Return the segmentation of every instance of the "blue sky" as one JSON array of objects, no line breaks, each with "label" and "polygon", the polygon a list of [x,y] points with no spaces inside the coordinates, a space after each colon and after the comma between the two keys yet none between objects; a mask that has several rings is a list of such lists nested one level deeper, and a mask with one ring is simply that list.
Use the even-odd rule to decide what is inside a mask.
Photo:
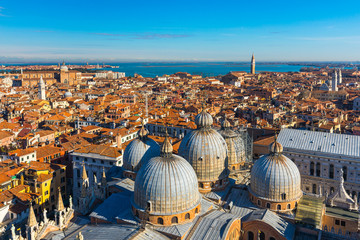
[{"label": "blue sky", "polygon": [[0,0],[0,61],[58,61],[62,60],[69,61],[161,61],[249,61],[252,51],[258,61],[360,61],[360,1],[238,1],[204,1],[200,0],[130,1],[114,0],[92,1],[75,0],[49,1]]}]

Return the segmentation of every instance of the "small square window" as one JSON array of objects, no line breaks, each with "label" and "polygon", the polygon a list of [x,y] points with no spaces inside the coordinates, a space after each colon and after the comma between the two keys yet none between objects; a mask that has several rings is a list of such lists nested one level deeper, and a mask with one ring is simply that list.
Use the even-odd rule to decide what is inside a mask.
[{"label": "small square window", "polygon": [[340,220],[335,220],[335,225],[340,225]]}]

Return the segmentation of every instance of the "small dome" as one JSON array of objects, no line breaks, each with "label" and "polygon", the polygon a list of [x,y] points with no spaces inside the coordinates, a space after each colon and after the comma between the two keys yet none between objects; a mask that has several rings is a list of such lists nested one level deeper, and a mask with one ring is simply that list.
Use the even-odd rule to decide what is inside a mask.
[{"label": "small dome", "polygon": [[66,65],[63,65],[59,68],[61,69],[59,70],[68,71],[68,67]]},{"label": "small dome", "polygon": [[160,146],[153,140],[147,137],[147,131],[145,129],[146,135],[143,135],[144,131],[143,128],[138,132],[139,137],[130,142],[125,149],[123,157],[123,168],[126,170],[137,172],[143,164],[144,164],[151,158],[160,155]]},{"label": "small dome", "polygon": [[66,66],[64,60],[60,68],[60,70],[67,71],[68,71],[68,67]]},{"label": "small dome", "polygon": [[197,128],[204,127],[210,127],[213,123],[213,119],[211,115],[204,109],[202,112],[195,117],[195,124],[199,127]]},{"label": "small dome", "polygon": [[195,208],[200,204],[201,198],[198,188],[198,184],[196,175],[190,164],[183,158],[172,153],[172,147],[169,147],[170,142],[166,136],[161,152],[161,156],[152,158],[149,160],[147,164],[143,165],[138,173],[135,181],[134,198],[133,204],[135,208],[144,211],[149,211],[149,214],[154,215],[172,215],[188,211]]},{"label": "small dome", "polygon": [[250,192],[256,197],[275,202],[282,202],[286,201],[299,200],[302,195],[301,186],[301,177],[297,165],[288,158],[282,154],[282,147],[280,143],[276,142],[271,145],[271,153],[262,157],[256,161],[251,170],[251,179]]},{"label": "small dome", "polygon": [[222,125],[223,125],[221,129],[218,131],[225,140],[226,141],[228,162],[229,168],[232,168],[233,165],[236,165],[242,163],[246,161],[245,152],[245,145],[243,140],[239,134],[234,131],[229,127],[224,127],[224,121]]},{"label": "small dome", "polygon": [[73,96],[71,92],[66,92],[64,95],[65,98],[72,97]]}]

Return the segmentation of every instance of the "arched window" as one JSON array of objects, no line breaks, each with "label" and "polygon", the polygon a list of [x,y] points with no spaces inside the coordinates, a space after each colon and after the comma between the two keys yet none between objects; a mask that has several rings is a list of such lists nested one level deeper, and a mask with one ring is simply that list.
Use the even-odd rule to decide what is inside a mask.
[{"label": "arched window", "polygon": [[196,215],[199,211],[198,208],[196,208],[195,211]]},{"label": "arched window", "polygon": [[316,194],[316,184],[313,184],[312,189],[312,193],[315,194]]},{"label": "arched window", "polygon": [[164,223],[163,219],[162,218],[158,218],[157,221],[157,223],[163,225]]},{"label": "arched window", "polygon": [[172,224],[178,223],[178,218],[176,216],[172,218],[171,221]]},{"label": "arched window", "polygon": [[319,162],[317,163],[316,164],[316,176],[318,176],[319,178],[321,171],[321,166]]},{"label": "arched window", "polygon": [[147,204],[147,209],[150,213],[152,210],[152,205],[151,201],[148,201]]},{"label": "arched window", "polygon": [[265,233],[264,232],[260,232],[259,237],[260,240],[265,240]]},{"label": "arched window", "polygon": [[329,178],[332,179],[334,178],[334,165],[332,164],[330,164],[329,173]]},{"label": "arched window", "polygon": [[281,205],[279,203],[277,206],[277,210],[281,210]]},{"label": "arched window", "polygon": [[270,203],[267,203],[266,206],[266,208],[269,208],[269,210],[271,206]]},{"label": "arched window", "polygon": [[347,181],[347,167],[345,166],[343,166],[342,170],[343,168],[343,175],[344,181]]},{"label": "arched window", "polygon": [[190,214],[188,212],[185,216],[185,219],[190,219]]},{"label": "arched window", "polygon": [[314,164],[315,166],[314,162],[311,162],[310,165],[310,175],[313,176],[314,174]]},{"label": "arched window", "polygon": [[254,233],[250,231],[248,233],[248,240],[254,240]]},{"label": "arched window", "polygon": [[258,199],[257,203],[260,207],[261,204],[261,201],[259,200]]},{"label": "arched window", "polygon": [[234,167],[233,165],[232,170],[235,170],[235,166]]},{"label": "arched window", "polygon": [[281,196],[282,200],[286,200],[286,193],[282,193]]},{"label": "arched window", "polygon": [[287,206],[287,209],[290,209],[291,207],[291,205],[289,203]]},{"label": "arched window", "polygon": [[199,183],[200,187],[200,188],[204,188],[204,184],[203,183]]}]

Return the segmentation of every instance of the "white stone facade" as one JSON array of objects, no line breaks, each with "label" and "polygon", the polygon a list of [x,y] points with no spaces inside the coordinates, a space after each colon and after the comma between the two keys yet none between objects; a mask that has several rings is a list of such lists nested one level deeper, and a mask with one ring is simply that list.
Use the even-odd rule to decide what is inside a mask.
[{"label": "white stone facade", "polygon": [[344,173],[344,186],[346,191],[353,199],[356,194],[359,200],[360,194],[360,136],[331,133],[316,132],[312,131],[291,129],[282,129],[278,137],[278,141],[283,145],[283,154],[292,160],[297,166],[301,174],[302,188],[304,192],[316,194],[325,196],[330,194],[338,188],[341,169]]},{"label": "white stone facade", "polygon": [[74,203],[76,203],[78,199],[80,193],[81,187],[81,181],[82,165],[85,164],[85,167],[89,181],[90,186],[94,185],[95,177],[98,184],[102,179],[103,167],[106,173],[112,166],[122,166],[123,162],[123,157],[122,155],[116,158],[109,157],[91,153],[82,153],[72,152],[71,156],[73,163],[73,195]]},{"label": "white stone facade", "polygon": [[314,152],[307,152],[297,151],[294,149],[288,149],[284,148],[284,154],[293,161],[298,167],[301,174],[302,185],[302,189],[304,192],[322,195],[329,194],[337,188],[339,184],[340,170],[343,169],[344,173],[344,186],[348,194],[353,198],[356,193],[359,200],[360,194],[360,159],[352,158],[342,155],[329,154]]}]

